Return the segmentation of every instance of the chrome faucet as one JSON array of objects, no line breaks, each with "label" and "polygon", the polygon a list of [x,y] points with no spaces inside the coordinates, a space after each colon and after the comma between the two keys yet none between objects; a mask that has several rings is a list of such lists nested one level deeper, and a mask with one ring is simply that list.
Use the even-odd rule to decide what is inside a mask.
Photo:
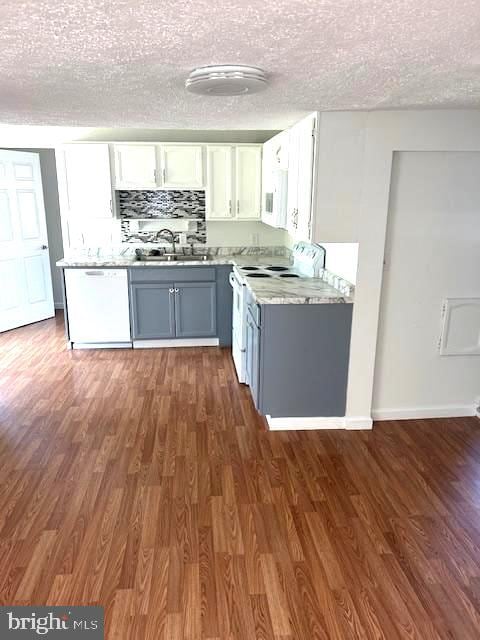
[{"label": "chrome faucet", "polygon": [[158,241],[160,236],[165,233],[171,234],[170,235],[170,239],[172,246],[172,253],[175,254],[176,252],[175,234],[169,229],[165,228],[160,230],[156,233],[154,237],[155,241]]}]

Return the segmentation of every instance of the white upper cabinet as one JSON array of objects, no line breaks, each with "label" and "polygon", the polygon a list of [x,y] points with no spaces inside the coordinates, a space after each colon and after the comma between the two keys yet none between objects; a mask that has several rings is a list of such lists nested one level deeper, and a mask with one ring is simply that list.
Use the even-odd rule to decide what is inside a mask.
[{"label": "white upper cabinet", "polygon": [[287,229],[295,240],[311,241],[313,195],[313,185],[316,148],[316,138],[317,114],[312,114],[293,126],[289,132],[288,194],[287,203]]},{"label": "white upper cabinet", "polygon": [[120,144],[114,146],[114,180],[115,188],[120,189],[155,189],[158,185],[157,180],[158,176],[157,165],[157,144],[148,145]]},{"label": "white upper cabinet", "polygon": [[316,121],[314,117],[310,117],[302,120],[299,124],[299,138],[300,144],[298,156],[298,174],[297,217],[297,236],[299,240],[311,241],[312,216],[313,198],[313,175],[315,160],[315,131]]},{"label": "white upper cabinet", "polygon": [[261,145],[208,145],[207,150],[207,189],[206,193],[207,205],[207,219],[228,220],[259,220],[261,216],[261,168],[262,149]]},{"label": "white upper cabinet", "polygon": [[233,183],[232,179],[233,163],[233,148],[229,146],[224,145],[222,146],[207,146],[207,179],[206,202],[206,217],[210,219],[227,220],[233,218]]},{"label": "white upper cabinet", "polygon": [[289,159],[288,180],[287,203],[287,230],[295,239],[297,234],[298,218],[297,210],[298,204],[299,176],[298,172],[299,166],[299,162],[300,142],[297,127],[292,127],[289,132]]},{"label": "white upper cabinet", "polygon": [[259,219],[261,214],[261,164],[262,152],[260,146],[256,145],[254,146],[237,146],[235,152],[236,202],[236,217],[239,219]]},{"label": "white upper cabinet", "polygon": [[115,168],[115,189],[200,189],[204,188],[204,176],[203,161],[204,147],[200,145],[119,144],[115,144],[114,148]]},{"label": "white upper cabinet", "polygon": [[67,214],[78,219],[90,218],[111,218],[113,214],[109,149],[107,144],[86,143],[66,145],[58,151],[57,160],[59,182],[63,188],[63,204]]},{"label": "white upper cabinet", "polygon": [[162,172],[162,185],[164,188],[185,189],[202,189],[204,185],[203,154],[204,147],[201,145],[162,145],[160,148]]}]

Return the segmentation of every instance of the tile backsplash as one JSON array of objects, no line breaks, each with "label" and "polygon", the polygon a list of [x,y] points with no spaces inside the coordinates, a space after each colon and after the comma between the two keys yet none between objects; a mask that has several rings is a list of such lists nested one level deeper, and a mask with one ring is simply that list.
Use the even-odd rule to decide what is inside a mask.
[{"label": "tile backsplash", "polygon": [[118,195],[118,205],[121,218],[186,218],[205,219],[205,191],[201,190],[119,190]]},{"label": "tile backsplash", "polygon": [[117,201],[121,224],[121,242],[141,243],[169,244],[169,237],[157,237],[157,231],[162,228],[168,228],[175,234],[176,242],[180,244],[206,244],[207,238],[205,216],[205,192],[201,190],[128,190],[117,191],[118,203]]}]

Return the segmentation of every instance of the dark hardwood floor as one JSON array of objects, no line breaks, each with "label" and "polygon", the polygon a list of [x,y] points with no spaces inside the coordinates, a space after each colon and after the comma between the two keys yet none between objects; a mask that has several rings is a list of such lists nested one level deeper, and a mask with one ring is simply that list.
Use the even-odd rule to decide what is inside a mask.
[{"label": "dark hardwood floor", "polygon": [[0,335],[0,604],[99,604],[105,607],[108,639],[189,640],[440,639],[477,640],[480,636],[480,422],[474,418],[377,424],[373,432],[267,432],[263,420],[255,413],[247,389],[237,383],[229,351],[215,348],[126,351],[66,351],[61,317]]}]

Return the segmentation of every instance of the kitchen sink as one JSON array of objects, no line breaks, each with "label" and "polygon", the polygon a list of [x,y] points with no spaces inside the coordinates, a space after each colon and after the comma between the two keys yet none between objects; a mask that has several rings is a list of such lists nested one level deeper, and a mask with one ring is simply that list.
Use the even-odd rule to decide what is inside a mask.
[{"label": "kitchen sink", "polygon": [[207,254],[199,254],[195,255],[191,255],[179,256],[176,258],[180,261],[208,261],[211,257]]},{"label": "kitchen sink", "polygon": [[209,260],[209,256],[206,254],[184,255],[180,254],[169,254],[155,255],[137,254],[135,259],[136,261],[153,262],[174,262],[178,261],[183,262],[203,262]]}]

